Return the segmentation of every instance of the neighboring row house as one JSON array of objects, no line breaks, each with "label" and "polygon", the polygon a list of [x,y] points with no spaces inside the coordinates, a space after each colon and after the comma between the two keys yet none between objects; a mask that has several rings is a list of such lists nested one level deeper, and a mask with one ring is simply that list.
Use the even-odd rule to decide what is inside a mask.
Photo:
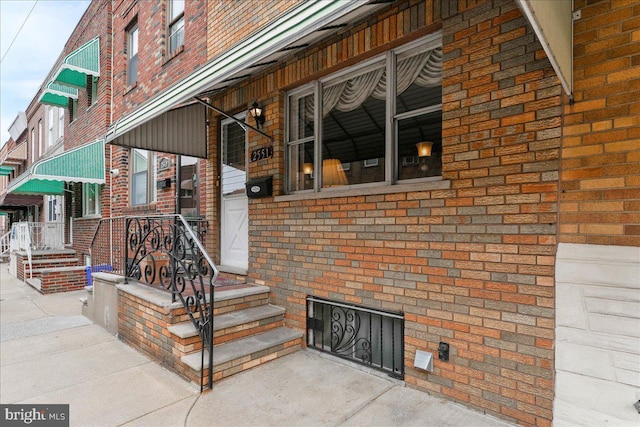
[{"label": "neighboring row house", "polygon": [[[373,366],[415,388],[523,425],[567,425],[583,423],[638,424],[640,373],[640,4],[613,0],[552,2],[529,0],[263,1],[93,0],[60,57],[70,58],[93,43],[99,45],[98,70],[87,62],[57,65],[39,96],[40,103],[65,108],[64,153],[54,161],[71,169],[68,159],[91,146],[101,148],[102,158],[79,157],[101,176],[82,171],[60,180],[72,249],[94,264],[107,262],[89,249],[100,219],[178,214],[199,222],[203,243],[222,275],[268,287],[270,302],[286,308],[285,325],[303,335],[303,345]],[[119,335],[191,379],[161,346],[157,332],[135,316],[144,304],[119,288]],[[37,180],[32,168],[11,181],[23,185]]]}]

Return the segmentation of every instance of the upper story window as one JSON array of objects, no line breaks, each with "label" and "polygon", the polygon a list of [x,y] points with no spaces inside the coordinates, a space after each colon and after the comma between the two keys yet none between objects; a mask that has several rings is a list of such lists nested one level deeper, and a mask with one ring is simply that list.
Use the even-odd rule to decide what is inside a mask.
[{"label": "upper story window", "polygon": [[169,21],[168,25],[169,43],[169,53],[170,55],[177,51],[179,47],[183,46],[184,42],[184,0],[168,0],[168,12]]},{"label": "upper story window", "polygon": [[86,79],[87,99],[87,105],[90,106],[97,102],[98,94],[98,77],[96,76],[87,75]]},{"label": "upper story window", "polygon": [[43,129],[42,120],[41,118],[38,122],[38,143],[39,157],[40,155],[41,157],[45,150],[43,138]]},{"label": "upper story window", "polygon": [[58,108],[58,132],[60,137],[64,137],[64,108]]},{"label": "upper story window", "polygon": [[31,131],[31,162],[32,164],[35,160],[35,151],[36,153],[35,145],[36,141],[35,136],[35,128],[32,128]]},{"label": "upper story window", "polygon": [[442,81],[442,49],[441,34],[437,33],[384,54],[328,77],[292,91],[287,100],[288,191],[321,190],[331,187],[377,183],[392,183],[400,180],[421,179],[441,175]]},{"label": "upper story window", "polygon": [[48,146],[51,147],[54,143],[55,139],[54,130],[54,109],[53,107],[49,107],[48,114],[48,120],[47,124],[48,130],[47,136]]},{"label": "upper story window", "polygon": [[156,196],[155,175],[156,177],[155,158],[155,154],[150,151],[138,149],[131,149],[132,172],[131,177],[131,205],[134,206],[148,204],[155,200]]},{"label": "upper story window", "polygon": [[77,117],[77,107],[78,107],[77,103],[77,99],[69,98],[68,106],[69,116],[69,123],[72,123]]},{"label": "upper story window", "polygon": [[137,82],[138,78],[138,26],[137,21],[127,30],[127,85],[130,86]]}]

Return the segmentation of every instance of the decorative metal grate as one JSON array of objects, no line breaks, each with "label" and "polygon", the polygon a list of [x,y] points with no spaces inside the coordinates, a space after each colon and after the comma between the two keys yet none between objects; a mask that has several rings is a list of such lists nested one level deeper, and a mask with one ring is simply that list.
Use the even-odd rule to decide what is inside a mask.
[{"label": "decorative metal grate", "polygon": [[404,314],[387,312],[322,299],[314,297],[307,297],[307,345],[312,348],[339,356],[383,371],[394,377],[404,378]]}]

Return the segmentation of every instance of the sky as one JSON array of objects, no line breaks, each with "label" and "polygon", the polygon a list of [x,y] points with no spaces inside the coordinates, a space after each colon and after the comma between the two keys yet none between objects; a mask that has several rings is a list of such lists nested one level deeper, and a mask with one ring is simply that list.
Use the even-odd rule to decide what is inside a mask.
[{"label": "sky", "polygon": [[[19,111],[25,111],[56,62],[62,51],[66,42],[89,5],[90,0],[0,0],[0,58],[4,58],[0,64],[0,148],[9,138],[8,129],[17,116]],[[29,14],[33,6],[33,11]]]}]

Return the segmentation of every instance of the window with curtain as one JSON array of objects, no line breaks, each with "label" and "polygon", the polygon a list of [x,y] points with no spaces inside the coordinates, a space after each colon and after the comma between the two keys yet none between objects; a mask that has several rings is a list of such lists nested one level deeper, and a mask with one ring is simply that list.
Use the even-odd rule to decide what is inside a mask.
[{"label": "window with curtain", "polygon": [[130,86],[137,82],[138,78],[138,25],[136,20],[127,30],[127,85]]},{"label": "window with curtain", "polygon": [[134,206],[148,204],[155,200],[156,193],[155,178],[155,153],[146,150],[132,149],[131,152],[132,170],[131,179],[131,205]]},{"label": "window with curtain", "polygon": [[390,183],[402,180],[423,179],[441,175],[442,69],[442,35],[438,33],[391,51],[318,82],[314,82],[291,92],[288,97],[287,117],[288,121],[288,188],[289,192],[374,183]]},{"label": "window with curtain", "polygon": [[94,216],[100,214],[100,184],[84,183],[82,185],[83,194],[82,198],[83,204],[83,216]]},{"label": "window with curtain", "polygon": [[169,19],[168,29],[169,39],[169,55],[173,54],[180,47],[184,44],[184,0],[169,0],[169,11],[168,15]]}]

